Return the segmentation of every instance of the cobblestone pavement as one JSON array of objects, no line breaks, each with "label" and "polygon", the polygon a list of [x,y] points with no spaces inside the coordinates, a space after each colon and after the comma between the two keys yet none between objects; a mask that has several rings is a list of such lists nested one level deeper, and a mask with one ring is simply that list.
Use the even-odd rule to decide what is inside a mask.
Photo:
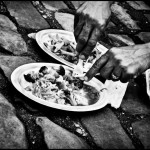
[{"label": "cobblestone pavement", "polygon": [[[83,1],[5,1],[1,1],[0,4],[0,148],[15,149],[51,149],[55,148],[61,149],[65,148],[70,149],[121,149],[150,149],[150,142],[148,142],[150,138],[150,101],[146,93],[145,82],[145,78],[143,74],[134,81],[129,83],[127,90],[124,97],[120,109],[114,109],[108,105],[100,110],[86,113],[79,113],[67,112],[46,107],[32,101],[19,93],[13,86],[10,81],[10,75],[14,69],[21,65],[33,62],[52,62],[59,63],[42,51],[34,39],[28,37],[28,34],[37,32],[46,29],[62,29],[70,31],[73,31],[73,21],[75,11]],[[150,22],[150,7],[145,4],[141,1],[128,1],[121,4],[117,1],[112,7],[112,13],[111,21],[108,25],[107,32],[107,36],[102,40],[103,44],[110,44],[114,46],[131,45],[150,41],[149,20]],[[116,7],[120,7],[128,14],[134,25],[126,22],[120,19]]]}]

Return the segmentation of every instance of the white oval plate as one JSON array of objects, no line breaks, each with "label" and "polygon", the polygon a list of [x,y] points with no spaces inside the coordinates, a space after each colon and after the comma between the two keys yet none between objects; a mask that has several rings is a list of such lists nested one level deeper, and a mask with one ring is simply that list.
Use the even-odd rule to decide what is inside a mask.
[{"label": "white oval plate", "polygon": [[[49,55],[57,60],[62,63],[70,67],[74,68],[76,65],[58,56],[54,53],[49,50],[48,49],[44,44],[45,41],[46,43],[49,39],[49,35],[54,35],[58,34],[60,37],[64,37],[68,40],[76,43],[75,38],[73,32],[71,32],[63,30],[52,29],[48,29],[46,30],[42,30],[36,33],[35,38],[36,36],[36,40],[38,44],[41,48],[44,51]],[[102,45],[98,43],[97,42],[96,49],[98,49],[101,53],[101,55],[105,53],[108,49]],[[86,68],[82,68],[86,70],[83,71],[85,72],[89,69]]]},{"label": "white oval plate", "polygon": [[62,63],[70,67],[74,68],[75,64],[72,63],[67,61],[64,59],[58,56],[54,53],[49,50],[48,49],[44,44],[45,41],[46,43],[49,39],[49,35],[54,35],[58,34],[60,37],[64,37],[68,40],[76,43],[75,40],[73,33],[68,31],[63,30],[51,29],[46,29],[48,30],[44,30],[37,32],[35,38],[36,36],[36,40],[39,45],[41,48],[43,50],[49,55]]},{"label": "white oval plate", "polygon": [[[90,82],[86,82],[84,83],[90,85],[94,87],[99,91],[101,91],[100,95],[100,99],[95,103],[91,105],[85,106],[70,106],[58,104],[53,102],[49,102],[40,98],[39,98],[35,96],[31,93],[25,90],[26,85],[24,85],[24,77],[23,75],[28,73],[29,72],[34,70],[35,71],[39,70],[42,66],[52,67],[52,66],[57,68],[58,67],[62,64],[46,63],[29,63],[31,64],[26,64],[19,67],[15,69],[11,75],[11,81],[15,88],[25,96],[34,101],[40,104],[50,107],[54,108],[68,111],[81,112],[97,110],[102,108],[108,104],[108,100],[106,94],[107,96],[107,90],[105,90],[105,88],[104,84],[100,82],[100,81],[95,78],[93,78]],[[66,70],[72,70],[74,69],[67,66],[62,65],[65,69]]]}]

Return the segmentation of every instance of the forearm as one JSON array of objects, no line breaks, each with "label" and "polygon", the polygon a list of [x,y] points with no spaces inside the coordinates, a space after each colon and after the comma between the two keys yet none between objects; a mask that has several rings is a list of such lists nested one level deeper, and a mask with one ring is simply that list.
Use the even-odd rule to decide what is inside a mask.
[{"label": "forearm", "polygon": [[99,41],[103,31],[106,26],[110,16],[111,16],[111,10],[110,8],[111,2],[107,1],[87,1],[77,10],[77,14],[75,17],[74,24],[74,34],[77,42],[77,46],[76,50],[81,57],[81,59],[87,59],[93,49],[98,41]]}]

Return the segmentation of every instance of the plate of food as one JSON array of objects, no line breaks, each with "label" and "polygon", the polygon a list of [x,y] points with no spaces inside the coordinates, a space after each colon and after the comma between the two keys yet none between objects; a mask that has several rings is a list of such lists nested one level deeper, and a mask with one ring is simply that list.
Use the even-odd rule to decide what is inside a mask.
[{"label": "plate of food", "polygon": [[51,63],[29,63],[31,64],[26,64],[19,67],[15,69],[11,75],[11,81],[15,88],[25,96],[34,101],[40,104],[50,107],[54,108],[68,111],[81,112],[97,110],[102,108],[106,106],[109,102],[107,98],[107,90],[104,84],[95,78],[94,78],[88,82],[82,81],[81,79],[73,77],[72,75],[73,71],[73,68],[64,65]]},{"label": "plate of food", "polygon": [[[36,33],[35,38],[38,44],[41,48],[44,51],[49,55],[62,63],[68,66],[73,68],[77,65],[78,61],[78,59],[76,55],[76,48],[77,42],[76,44],[75,38],[73,32],[62,30],[52,29],[48,29],[46,30],[42,30]],[[99,43],[98,42],[96,46],[93,50],[91,54],[87,60],[85,61],[83,61],[83,72],[87,72],[89,69],[99,57],[101,57],[108,49]]]}]

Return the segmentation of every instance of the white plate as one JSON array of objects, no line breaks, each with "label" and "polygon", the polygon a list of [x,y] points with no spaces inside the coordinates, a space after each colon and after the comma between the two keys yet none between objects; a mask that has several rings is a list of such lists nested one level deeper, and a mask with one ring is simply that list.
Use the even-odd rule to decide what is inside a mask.
[{"label": "white plate", "polygon": [[45,41],[46,43],[49,39],[49,35],[53,35],[51,36],[58,34],[61,38],[62,36],[64,37],[68,40],[74,42],[75,42],[75,39],[73,33],[68,31],[62,30],[50,29],[46,29],[48,30],[43,30],[38,32],[37,34],[36,32],[36,40],[39,45],[41,48],[43,50],[49,55],[57,60],[62,63],[73,68],[74,68],[75,64],[69,62],[62,58],[58,56],[54,53],[47,49],[47,48],[44,44]]},{"label": "white plate", "polygon": [[[19,67],[15,69],[11,75],[11,79],[12,83],[16,89],[20,92],[25,96],[38,103],[46,106],[54,108],[68,111],[81,112],[97,110],[102,108],[108,104],[109,103],[107,98],[107,90],[105,90],[105,88],[104,84],[100,82],[100,81],[95,78],[94,78],[89,82],[88,83],[86,82],[84,83],[90,85],[94,87],[99,91],[102,90],[100,94],[100,99],[95,103],[91,105],[85,106],[71,106],[63,105],[47,101],[37,97],[30,93],[24,89],[25,86],[23,80],[24,80],[24,76],[23,75],[28,73],[29,72],[33,70],[36,71],[40,69],[43,66],[51,67],[52,66],[57,68],[62,64],[46,63],[29,63],[31,64],[26,64]],[[72,68],[62,65],[65,69],[66,70],[73,70]]]},{"label": "white plate", "polygon": [[[61,37],[65,37],[68,40],[76,43],[75,38],[73,32],[71,32],[63,30],[52,29],[48,29],[46,30],[42,30],[36,33],[36,40],[38,44],[41,48],[44,51],[49,55],[57,60],[62,63],[70,67],[74,68],[75,66],[76,65],[58,56],[54,53],[49,50],[48,49],[44,44],[45,41],[46,43],[49,39],[49,35],[53,35],[52,36],[57,34]],[[108,49],[102,45],[98,43],[97,43],[96,47],[101,53],[101,55],[105,53]],[[85,72],[90,68],[86,68],[86,65],[85,67],[84,70],[85,68],[84,72]]]}]

